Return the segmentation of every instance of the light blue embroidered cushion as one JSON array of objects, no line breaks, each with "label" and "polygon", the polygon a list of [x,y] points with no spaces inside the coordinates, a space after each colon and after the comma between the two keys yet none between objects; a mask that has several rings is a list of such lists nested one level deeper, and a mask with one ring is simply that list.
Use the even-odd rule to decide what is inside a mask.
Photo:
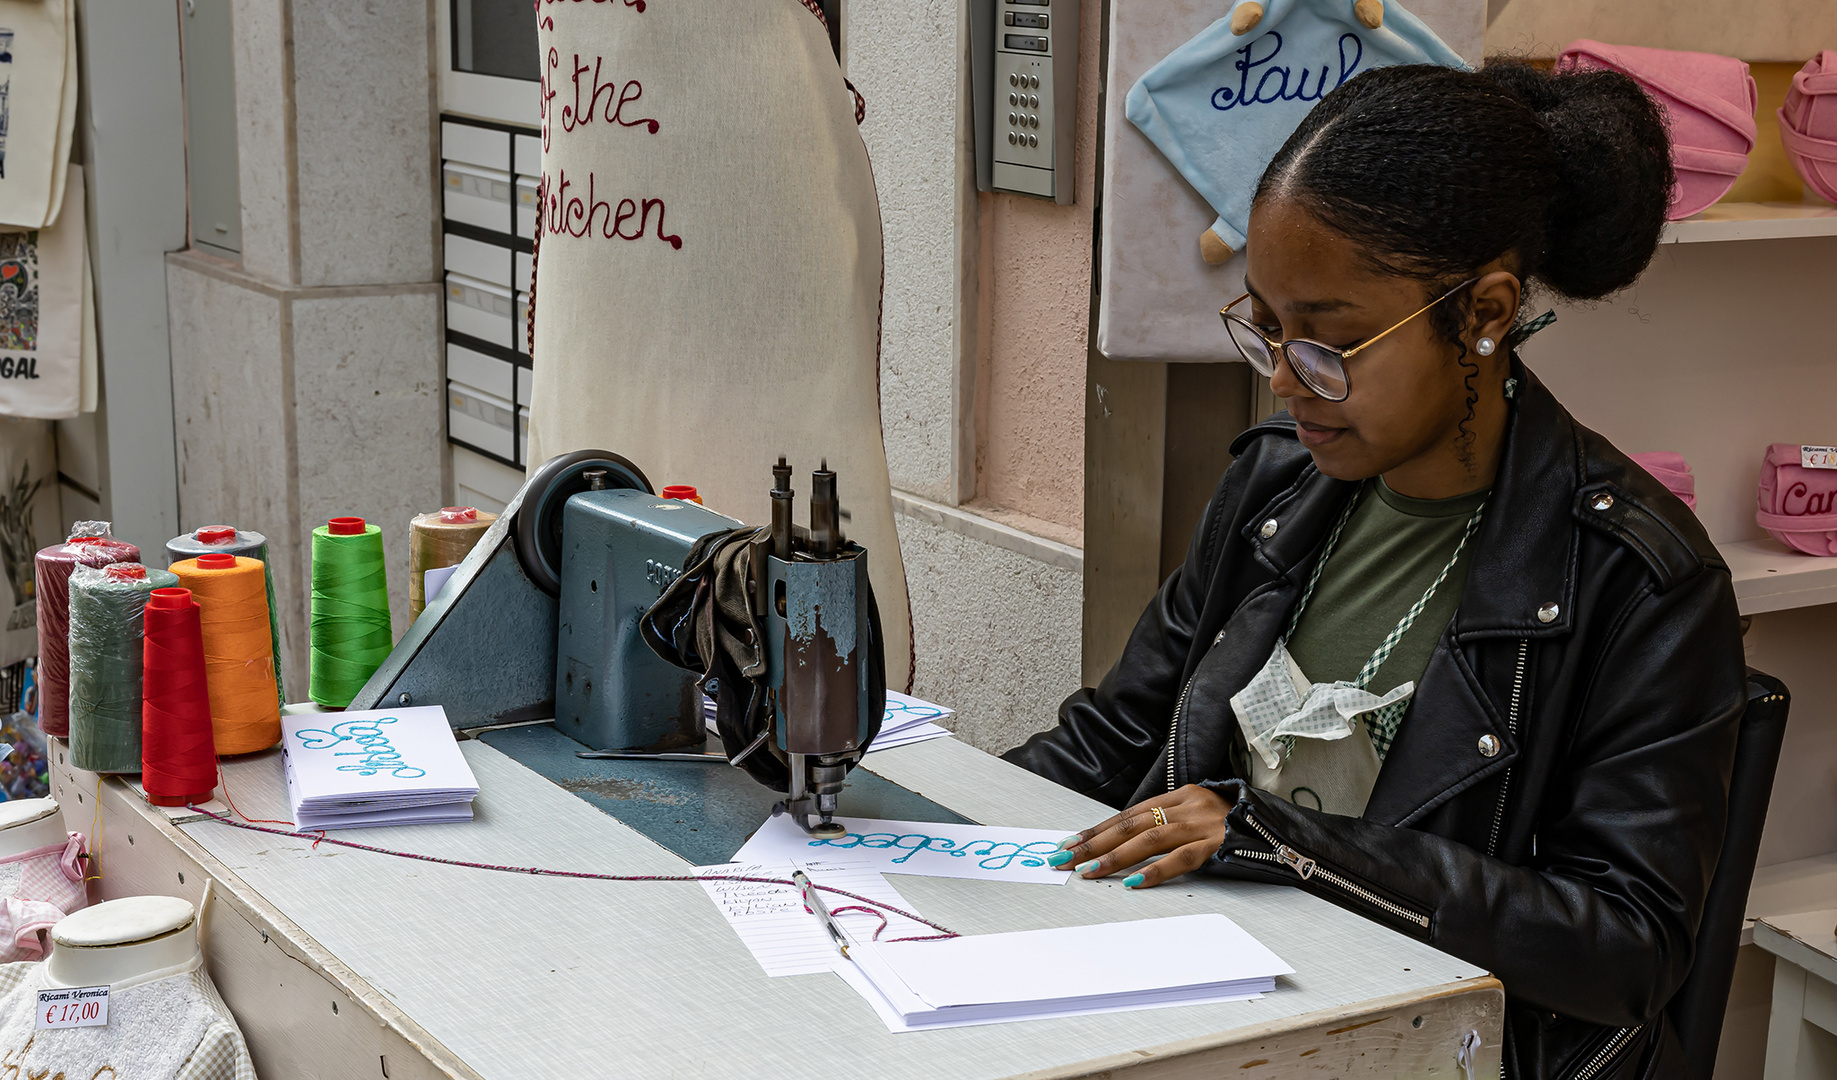
[{"label": "light blue embroidered cushion", "polygon": [[1146,72],[1129,92],[1125,113],[1220,216],[1212,230],[1235,251],[1243,250],[1254,187],[1268,163],[1317,100],[1357,73],[1383,66],[1420,62],[1465,68],[1464,61],[1413,15],[1392,0],[1384,0],[1382,27],[1372,30],[1356,19],[1353,0],[1268,0],[1262,20],[1242,36],[1231,33],[1229,16],[1219,19]]}]

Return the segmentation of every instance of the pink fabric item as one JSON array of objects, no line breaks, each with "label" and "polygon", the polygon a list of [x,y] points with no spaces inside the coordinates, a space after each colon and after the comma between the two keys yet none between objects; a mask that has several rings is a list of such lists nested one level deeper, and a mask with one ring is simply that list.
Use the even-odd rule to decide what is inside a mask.
[{"label": "pink fabric item", "polygon": [[1789,158],[1806,185],[1826,201],[1837,202],[1837,50],[1824,50],[1807,62],[1794,76],[1784,104],[1778,111],[1780,136]]},{"label": "pink fabric item", "polygon": [[1679,221],[1702,211],[1726,195],[1745,168],[1757,138],[1756,113],[1759,94],[1745,62],[1721,55],[1609,44],[1583,39],[1569,43],[1555,65],[1558,71],[1593,68],[1618,71],[1635,79],[1662,105],[1668,117],[1673,162],[1678,181],[1666,216]]},{"label": "pink fabric item", "polygon": [[1672,493],[1694,512],[1696,508],[1694,476],[1684,458],[1676,452],[1662,451],[1630,454],[1631,459],[1660,481]]},{"label": "pink fabric item", "polygon": [[82,857],[86,846],[82,834],[70,833],[64,845],[49,845],[0,860],[0,879],[11,892],[0,898],[0,963],[39,959],[42,954],[38,931],[48,929],[63,917],[87,905],[87,890]]},{"label": "pink fabric item", "polygon": [[1759,478],[1757,523],[1779,542],[1804,553],[1821,556],[1837,555],[1837,469],[1807,469],[1801,465],[1801,447],[1797,444],[1773,444],[1766,452]]}]

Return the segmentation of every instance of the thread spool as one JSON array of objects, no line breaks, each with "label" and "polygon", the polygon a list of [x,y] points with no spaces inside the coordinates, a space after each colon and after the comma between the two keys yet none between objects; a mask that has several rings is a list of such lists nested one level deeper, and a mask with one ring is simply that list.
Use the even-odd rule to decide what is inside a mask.
[{"label": "thread spool", "polygon": [[143,692],[143,610],[153,589],[177,586],[180,580],[170,571],[150,569],[138,563],[114,563],[102,568],[76,567],[69,580],[69,718],[70,762],[75,768],[104,773],[139,772],[141,768]]},{"label": "thread spool", "polygon": [[666,485],[659,494],[661,498],[692,502],[703,506],[703,501],[699,495],[697,488],[691,485]]},{"label": "thread spool", "polygon": [[40,659],[37,670],[40,726],[46,735],[65,737],[69,732],[68,697],[68,578],[77,565],[98,567],[117,562],[138,562],[141,556],[137,546],[113,538],[109,522],[75,521],[66,543],[41,549],[35,556],[35,578]]},{"label": "thread spool", "polygon": [[174,562],[214,552],[222,552],[263,561],[264,574],[271,633],[271,649],[275,659],[275,683],[278,703],[284,705],[286,700],[281,668],[282,654],[279,643],[279,618],[275,600],[272,563],[269,558],[267,538],[261,533],[241,530],[229,525],[208,525],[169,540],[166,545],[169,566]]},{"label": "thread spool", "polygon": [[344,709],[389,653],[394,643],[388,606],[384,553],[380,529],[356,517],[339,517],[313,530],[309,697],[321,706]]},{"label": "thread spool", "polygon": [[426,605],[424,576],[427,570],[454,566],[462,561],[498,516],[469,507],[446,507],[436,512],[418,515],[411,520],[409,596],[410,620],[417,618]]},{"label": "thread spool", "polygon": [[142,781],[150,803],[171,806],[208,801],[216,786],[217,770],[204,659],[200,608],[186,588],[153,589],[144,611],[144,671]]},{"label": "thread spool", "polygon": [[200,607],[201,634],[215,750],[220,756],[251,753],[274,745],[280,738],[279,704],[274,685],[274,668],[265,585],[266,566],[259,560],[219,551],[174,563],[170,568]]}]

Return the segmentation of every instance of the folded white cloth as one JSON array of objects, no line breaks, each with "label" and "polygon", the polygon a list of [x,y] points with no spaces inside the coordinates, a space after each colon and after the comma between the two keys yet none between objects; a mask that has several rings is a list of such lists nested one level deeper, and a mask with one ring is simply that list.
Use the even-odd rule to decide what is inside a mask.
[{"label": "folded white cloth", "polygon": [[1343,738],[1357,730],[1351,720],[1360,714],[1408,699],[1413,694],[1415,682],[1406,682],[1380,696],[1348,682],[1311,683],[1280,641],[1264,666],[1230,702],[1249,746],[1258,754],[1269,769],[1280,768],[1283,754],[1277,739],[1303,737],[1330,741]]}]

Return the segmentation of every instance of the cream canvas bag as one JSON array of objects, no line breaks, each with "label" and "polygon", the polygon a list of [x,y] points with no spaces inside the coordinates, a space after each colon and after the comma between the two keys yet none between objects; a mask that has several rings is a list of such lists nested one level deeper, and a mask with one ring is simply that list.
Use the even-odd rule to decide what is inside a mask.
[{"label": "cream canvas bag", "polygon": [[78,80],[73,0],[0,0],[0,225],[34,229],[54,224],[60,213],[75,122]]},{"label": "cream canvas bag", "polygon": [[543,70],[542,204],[532,322],[534,383],[530,411],[529,460],[534,465],[575,448],[604,448],[632,458],[656,484],[695,484],[708,507],[750,523],[769,522],[770,467],[782,454],[796,469],[800,521],[805,521],[810,472],[824,460],[838,473],[847,536],[865,546],[885,633],[889,687],[906,688],[911,665],[910,620],[880,421],[878,349],[883,245],[876,193],[852,98],[818,15],[797,0],[615,0],[606,4],[540,0],[537,10]]}]

